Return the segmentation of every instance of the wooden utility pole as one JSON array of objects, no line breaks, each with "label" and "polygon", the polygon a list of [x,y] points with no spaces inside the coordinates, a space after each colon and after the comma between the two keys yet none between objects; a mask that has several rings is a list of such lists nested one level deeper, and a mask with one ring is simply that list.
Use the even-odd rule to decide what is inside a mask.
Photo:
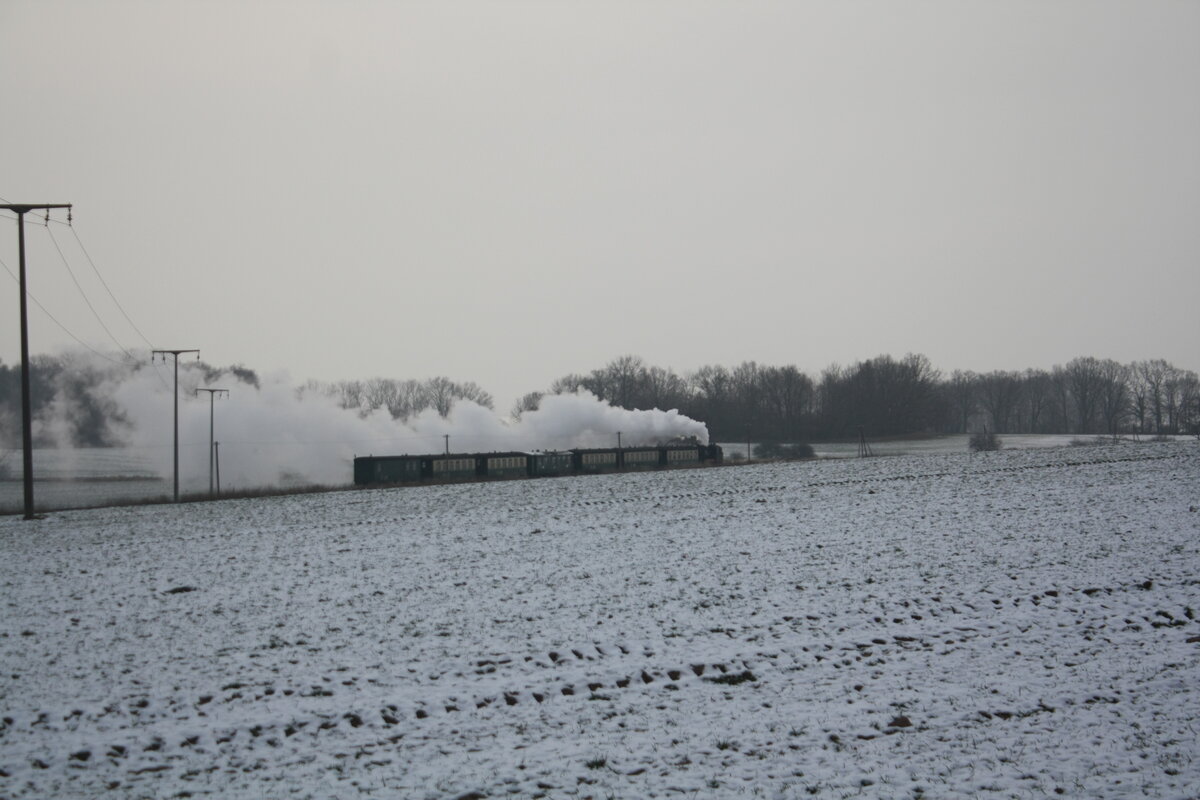
[{"label": "wooden utility pole", "polygon": [[30,370],[28,336],[24,222],[25,214],[32,210],[45,210],[48,214],[50,209],[67,208],[70,223],[72,204],[1,204],[0,209],[12,211],[17,214],[19,237],[19,282],[20,300],[22,421],[24,508],[24,520],[34,519],[31,406]]},{"label": "wooden utility pole", "polygon": [[214,493],[214,461],[215,457],[214,420],[214,399],[222,393],[227,397],[229,394],[229,390],[217,388],[198,388],[195,393],[205,392],[209,393],[210,399],[210,446],[209,450],[210,460],[210,483],[209,492],[212,497]]},{"label": "wooden utility pole", "polygon": [[179,502],[179,452],[178,429],[178,358],[180,354],[195,352],[199,360],[199,349],[174,349],[172,350],[152,350],[152,358],[157,355],[162,355],[165,363],[166,355],[172,355],[174,359],[174,490],[173,497],[175,503]]}]

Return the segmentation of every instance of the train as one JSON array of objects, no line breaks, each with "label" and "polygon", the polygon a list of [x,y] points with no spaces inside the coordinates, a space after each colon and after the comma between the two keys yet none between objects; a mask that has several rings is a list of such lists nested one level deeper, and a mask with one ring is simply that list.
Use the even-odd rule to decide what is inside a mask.
[{"label": "train", "polygon": [[722,463],[722,449],[716,444],[669,444],[660,446],[578,449],[559,451],[473,453],[379,456],[354,457],[354,484],[361,486],[496,479],[550,477],[598,473],[704,466]]}]

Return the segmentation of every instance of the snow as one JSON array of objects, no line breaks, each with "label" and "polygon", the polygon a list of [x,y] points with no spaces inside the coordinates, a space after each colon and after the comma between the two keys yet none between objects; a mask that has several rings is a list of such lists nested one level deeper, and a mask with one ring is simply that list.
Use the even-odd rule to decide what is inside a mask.
[{"label": "snow", "polygon": [[67,511],[36,521],[0,519],[0,707],[0,796],[7,797],[620,797],[1195,797],[1200,790],[1197,689],[1200,685],[1200,446],[1183,442],[887,457],[335,493],[213,503]]}]

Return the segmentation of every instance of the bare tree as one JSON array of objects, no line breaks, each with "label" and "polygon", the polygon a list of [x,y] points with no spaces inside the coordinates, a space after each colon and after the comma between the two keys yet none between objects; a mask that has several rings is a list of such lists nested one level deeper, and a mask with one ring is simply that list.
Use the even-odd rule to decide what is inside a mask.
[{"label": "bare tree", "polygon": [[1129,391],[1130,395],[1130,412],[1133,418],[1135,433],[1146,433],[1148,429],[1150,406],[1150,395],[1149,388],[1141,376],[1138,366],[1138,362],[1134,362],[1130,367]]},{"label": "bare tree", "polygon": [[694,410],[693,415],[708,422],[710,429],[730,433],[736,424],[732,418],[733,410],[732,381],[728,369],[718,365],[705,365],[687,377]]},{"label": "bare tree", "polygon": [[809,427],[815,390],[812,380],[793,365],[779,367],[765,367],[759,371],[759,381],[761,386],[763,410],[773,436],[780,441],[800,442],[809,439]]},{"label": "bare tree", "polygon": [[1192,433],[1200,437],[1200,376],[1191,371],[1185,371],[1180,381],[1179,428],[1179,433]]},{"label": "bare tree", "polygon": [[1103,369],[1098,359],[1089,356],[1077,358],[1068,363],[1064,369],[1066,384],[1072,403],[1077,433],[1093,433],[1097,431],[1096,421],[1104,380]]},{"label": "bare tree", "polygon": [[590,390],[587,384],[587,378],[582,375],[573,373],[562,377],[554,381],[551,385],[549,391],[550,394],[573,394],[582,389]]},{"label": "bare tree", "polygon": [[394,404],[389,409],[394,418],[405,421],[432,406],[432,402],[426,390],[423,382],[412,379],[406,379],[397,383]]},{"label": "bare tree", "polygon": [[455,396],[455,387],[453,381],[443,376],[439,376],[425,381],[425,387],[430,404],[442,418],[447,417],[452,409]]},{"label": "bare tree", "polygon": [[837,437],[846,435],[849,428],[849,405],[846,388],[846,379],[848,370],[835,363],[825,368],[821,374],[817,392],[817,409],[820,427],[826,436]]},{"label": "bare tree", "polygon": [[473,381],[469,381],[459,384],[455,384],[454,388],[455,392],[455,398],[472,402],[484,408],[493,409],[494,403],[492,396],[485,390]]},{"label": "bare tree", "polygon": [[960,433],[968,432],[972,416],[976,413],[978,405],[978,384],[979,376],[970,371],[955,370],[951,375],[945,389],[948,403],[954,414],[954,431]]},{"label": "bare tree", "polygon": [[1144,400],[1152,416],[1154,433],[1162,433],[1164,417],[1166,413],[1165,388],[1168,381],[1175,371],[1174,367],[1163,359],[1135,362],[1134,368],[1139,386],[1138,391],[1144,395]]},{"label": "bare tree", "polygon": [[1099,392],[1099,410],[1107,433],[1115,437],[1121,430],[1129,414],[1130,406],[1129,376],[1130,372],[1129,368],[1111,359],[1106,359],[1099,362],[1101,381]]},{"label": "bare tree", "polygon": [[605,398],[615,405],[625,408],[632,408],[637,406],[637,397],[642,387],[646,366],[640,356],[626,355],[613,360],[601,371],[605,385]]},{"label": "bare tree", "polygon": [[981,405],[990,415],[992,423],[991,430],[996,433],[1010,433],[1010,421],[1017,411],[1022,396],[1023,382],[1018,372],[994,371],[981,376],[979,382],[979,397]]},{"label": "bare tree", "polygon": [[1163,385],[1163,403],[1167,420],[1166,433],[1178,433],[1180,429],[1181,392],[1184,376],[1183,372],[1172,366],[1169,371]]},{"label": "bare tree", "polygon": [[732,383],[728,370],[724,366],[705,365],[692,374],[689,381],[697,395],[711,402],[726,402],[730,398]]},{"label": "bare tree", "polygon": [[360,409],[364,406],[363,398],[364,386],[362,381],[354,380],[346,380],[334,384],[332,393],[338,400],[340,407],[347,409]]},{"label": "bare tree", "polygon": [[937,429],[944,418],[944,395],[939,386],[939,374],[924,355],[909,354],[900,360],[884,355],[862,362],[847,370],[829,369],[822,375],[821,390],[822,415],[829,435],[839,437],[849,436],[856,427],[864,427],[870,435],[896,435]]},{"label": "bare tree", "polygon": [[372,411],[382,408],[390,409],[396,405],[397,397],[397,390],[396,381],[385,378],[373,378],[364,382],[362,390],[362,404],[365,409]]},{"label": "bare tree", "polygon": [[540,407],[541,401],[545,395],[543,392],[535,391],[526,394],[516,401],[511,411],[511,418],[515,421],[519,421],[526,412],[535,411]]},{"label": "bare tree", "polygon": [[638,408],[653,408],[666,409],[679,408],[687,400],[687,383],[672,370],[655,366],[644,369],[641,378]]},{"label": "bare tree", "polygon": [[[1124,417],[1132,417],[1133,428],[1140,433],[1162,434],[1188,430],[1194,415],[1187,409],[1192,402],[1195,373],[1179,369],[1162,358],[1135,362],[1123,367],[1110,361],[1104,362],[1110,380],[1117,376],[1124,375]],[[1110,397],[1107,402],[1110,407],[1119,397]],[[1116,387],[1109,387],[1110,392],[1117,391]]]},{"label": "bare tree", "polygon": [[1053,380],[1050,374],[1044,370],[1029,369],[1023,374],[1022,409],[1024,420],[1023,429],[1029,432],[1048,432],[1047,419],[1051,414],[1053,402]]}]

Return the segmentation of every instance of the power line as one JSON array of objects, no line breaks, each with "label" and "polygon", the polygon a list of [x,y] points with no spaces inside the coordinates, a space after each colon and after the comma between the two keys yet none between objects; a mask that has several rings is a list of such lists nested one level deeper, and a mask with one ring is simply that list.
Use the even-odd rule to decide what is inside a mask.
[{"label": "power line", "polygon": [[104,322],[87,296],[65,256],[54,235],[47,225],[47,232],[67,271],[84,301],[99,324],[121,351],[132,361],[137,360],[116,338]]},{"label": "power line", "polygon": [[[48,311],[32,294],[27,292],[29,299],[33,301],[43,313],[61,329],[65,333],[82,346],[94,354],[105,360],[118,365],[123,365],[126,363],[112,358],[93,348],[77,336]],[[19,283],[18,279],[4,261],[0,258],[0,264],[15,282]]]},{"label": "power line", "polygon": [[[63,262],[85,301],[101,325],[129,360],[124,362],[113,359],[89,345],[67,328],[41,303],[29,292],[28,297],[65,333],[87,350],[109,362],[120,365],[128,365],[139,360],[119,342],[103,322],[83,291],[52,231],[47,230]],[[49,229],[49,223],[63,225],[69,228],[93,270],[115,304],[140,338],[153,350],[153,345],[131,319],[101,274],[79,236],[77,230],[72,222],[59,220],[47,215],[43,220],[45,228]],[[156,364],[151,360],[152,371],[163,387],[169,389],[169,385]],[[6,217],[19,224],[20,216]],[[16,280],[9,268],[0,261],[7,272]],[[2,197],[0,202],[6,202]]]},{"label": "power line", "polygon": [[81,250],[84,254],[99,279],[113,301],[130,325],[146,344],[153,349],[153,345],[131,319],[117,299],[99,271],[87,250],[80,239],[75,225],[69,226]]},{"label": "power line", "polygon": [[[78,229],[75,224],[52,218],[42,220],[45,227],[49,227],[49,223],[65,226],[71,231],[79,248],[92,268],[100,282],[114,303],[131,327],[148,347],[153,348],[153,344],[144,334],[128,314],[98,268],[78,233]],[[7,217],[16,223],[17,216]]]}]

